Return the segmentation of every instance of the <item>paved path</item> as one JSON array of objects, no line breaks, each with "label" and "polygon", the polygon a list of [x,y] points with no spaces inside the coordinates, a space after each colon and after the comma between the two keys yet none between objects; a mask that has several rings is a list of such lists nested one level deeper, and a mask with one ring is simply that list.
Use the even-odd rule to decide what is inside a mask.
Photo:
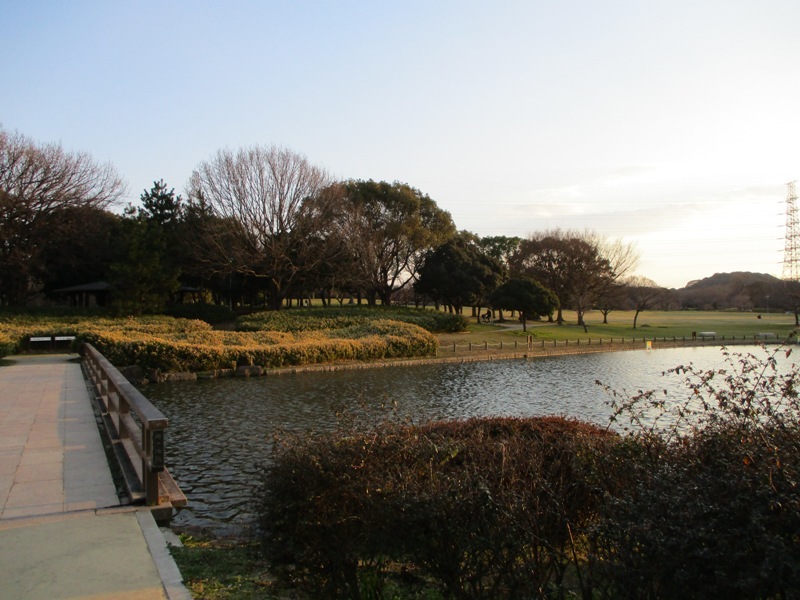
[{"label": "paved path", "polygon": [[149,510],[121,506],[113,483],[90,400],[77,357],[65,355],[38,355],[8,358],[9,365],[0,367],[0,600],[50,599],[133,600],[186,599],[190,598]]}]

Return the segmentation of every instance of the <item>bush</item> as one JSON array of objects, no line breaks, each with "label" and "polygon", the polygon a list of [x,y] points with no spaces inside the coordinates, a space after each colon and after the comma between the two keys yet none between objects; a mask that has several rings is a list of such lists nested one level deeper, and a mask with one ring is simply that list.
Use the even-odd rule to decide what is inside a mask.
[{"label": "bush", "polygon": [[669,445],[655,462],[637,470],[639,476],[625,494],[612,497],[596,529],[594,573],[597,579],[604,580],[613,597],[658,598],[786,598],[789,591],[800,589],[800,549],[797,538],[800,527],[800,509],[795,468],[799,457],[795,455],[779,468],[770,452],[752,438],[742,439],[737,432],[721,430],[699,434],[684,445]]},{"label": "bush", "polygon": [[29,317],[10,317],[0,328],[0,350],[17,351],[27,336],[36,335],[71,334],[77,337],[74,349],[84,342],[91,343],[114,364],[122,366],[133,365],[165,372],[188,371],[204,371],[233,368],[239,365],[255,365],[271,368],[348,360],[362,361],[435,355],[438,343],[434,336],[413,324],[383,320],[361,320],[354,322],[335,322],[339,329],[333,329],[330,323],[320,330],[231,332],[214,330],[206,321],[157,316],[113,319],[109,318],[85,318],[76,316],[47,318]]},{"label": "bush", "polygon": [[261,545],[277,571],[300,581],[313,593],[327,597],[359,597],[365,576],[380,589],[386,582],[386,565],[399,561],[407,572],[419,572],[432,579],[451,597],[490,598],[540,594],[550,586],[558,589],[579,553],[580,535],[597,512],[601,498],[589,458],[616,439],[614,434],[585,423],[553,417],[521,419],[497,418],[435,423],[419,426],[386,423],[371,431],[348,430],[307,437],[295,435],[277,440],[272,465],[266,472],[257,502]]},{"label": "bush", "polygon": [[272,330],[277,331],[300,331],[338,329],[372,322],[376,320],[388,320],[409,323],[433,333],[458,332],[466,330],[467,322],[463,316],[431,310],[392,306],[384,307],[380,306],[374,307],[354,305],[355,306],[298,308],[287,310],[262,312],[240,317],[237,322],[237,329],[244,331]]},{"label": "bush", "polygon": [[702,372],[685,365],[672,370],[673,374],[686,375],[690,396],[685,402],[666,404],[650,391],[618,405],[619,415],[632,415],[642,428],[631,435],[627,445],[634,449],[622,458],[628,474],[624,484],[611,491],[593,535],[593,575],[609,597],[662,598],[790,598],[800,586],[800,432],[798,396],[795,387],[798,367],[782,368],[776,360],[778,350],[763,357],[725,353],[727,365],[721,369]]},{"label": "bush", "polygon": [[232,322],[236,320],[236,314],[226,306],[203,303],[191,303],[187,304],[172,304],[166,307],[164,314],[171,317],[195,320],[201,320],[210,324],[214,324]]}]

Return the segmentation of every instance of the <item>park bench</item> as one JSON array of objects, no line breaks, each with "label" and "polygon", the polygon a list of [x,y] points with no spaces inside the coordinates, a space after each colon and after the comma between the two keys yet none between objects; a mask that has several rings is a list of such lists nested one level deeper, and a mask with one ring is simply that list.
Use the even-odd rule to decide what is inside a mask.
[{"label": "park bench", "polygon": [[54,351],[60,349],[68,349],[76,338],[76,335],[44,335],[40,336],[28,336],[28,351]]}]

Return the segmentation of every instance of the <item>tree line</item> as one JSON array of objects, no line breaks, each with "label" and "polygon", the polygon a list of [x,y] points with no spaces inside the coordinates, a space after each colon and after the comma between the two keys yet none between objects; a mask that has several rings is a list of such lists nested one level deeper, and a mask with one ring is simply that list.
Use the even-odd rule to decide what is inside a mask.
[{"label": "tree line", "polygon": [[580,326],[587,310],[634,309],[638,313],[666,300],[665,291],[649,279],[631,276],[639,259],[634,246],[587,232],[552,230],[533,233],[526,238],[478,235],[458,230],[451,216],[425,193],[405,183],[365,180],[336,181],[327,171],[285,147],[265,146],[220,150],[193,170],[184,197],[161,180],[142,192],[139,206],[128,205],[121,215],[112,211],[126,194],[124,182],[111,164],[100,164],[87,154],[70,152],[55,144],[41,144],[19,133],[10,133],[0,128],[0,305],[8,307],[26,306],[42,297],[59,298],[59,290],[96,281],[108,282],[112,303],[121,313],[158,312],[168,303],[186,299],[230,306],[265,306],[276,309],[317,297],[325,304],[348,301],[388,305],[394,303],[434,304],[459,313],[468,307],[476,318],[500,309],[519,311],[523,319],[547,317],[563,324],[563,309],[574,309]]}]

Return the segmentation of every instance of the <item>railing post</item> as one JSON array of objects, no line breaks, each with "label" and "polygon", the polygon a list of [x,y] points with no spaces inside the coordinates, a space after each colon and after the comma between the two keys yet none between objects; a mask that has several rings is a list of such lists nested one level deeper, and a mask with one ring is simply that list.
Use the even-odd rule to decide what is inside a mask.
[{"label": "railing post", "polygon": [[144,456],[142,458],[142,467],[144,475],[144,483],[146,498],[147,505],[159,505],[159,500],[158,481],[160,472],[164,470],[164,430],[145,427],[143,430]]}]

